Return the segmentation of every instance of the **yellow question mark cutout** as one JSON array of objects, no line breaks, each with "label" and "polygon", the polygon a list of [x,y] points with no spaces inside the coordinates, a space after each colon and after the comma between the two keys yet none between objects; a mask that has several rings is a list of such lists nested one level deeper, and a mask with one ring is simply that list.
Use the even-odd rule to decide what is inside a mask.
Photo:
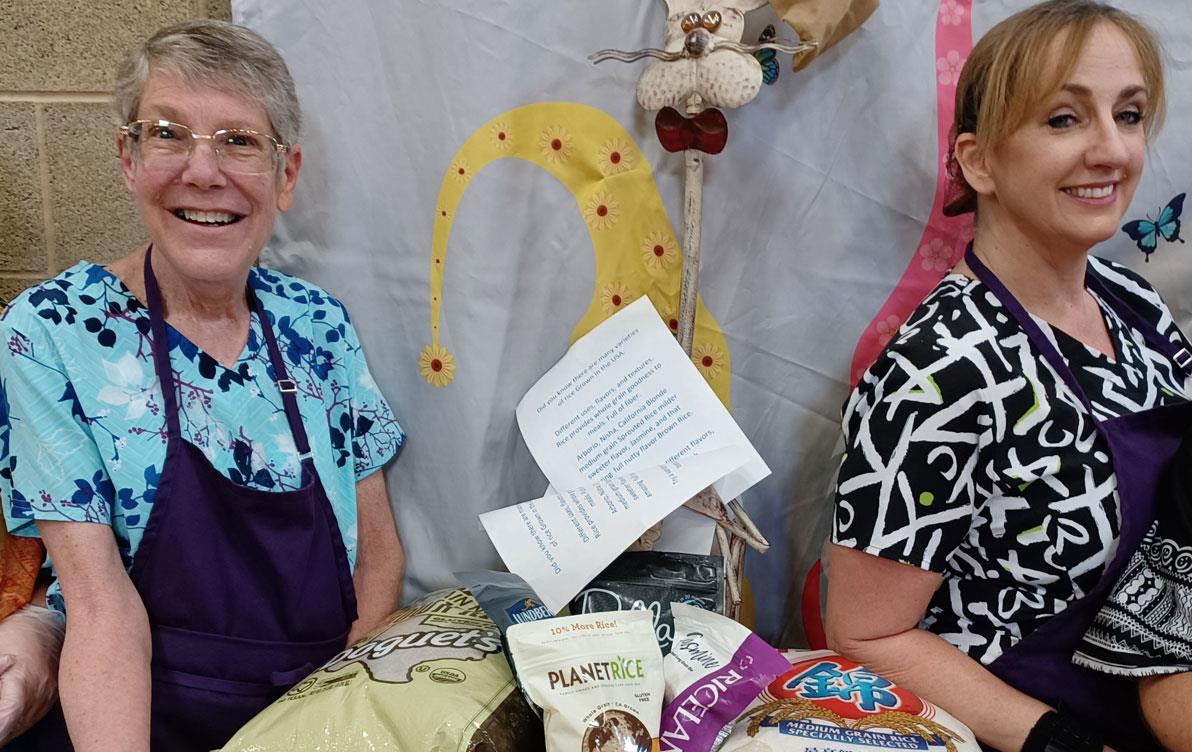
[{"label": "yellow question mark cutout", "polygon": [[[457,361],[439,338],[446,248],[459,204],[474,175],[492,162],[509,157],[521,158],[544,169],[571,191],[589,231],[595,254],[595,288],[590,306],[571,334],[572,343],[628,303],[646,294],[673,332],[676,328],[682,259],[680,248],[648,163],[630,135],[615,119],[592,107],[572,103],[551,102],[526,105],[501,114],[479,128],[457,152],[441,184],[436,210],[430,273],[431,342],[419,355],[420,373],[431,386],[444,387],[454,379]],[[730,359],[724,333],[699,299],[692,359],[725,406],[729,407]]]}]

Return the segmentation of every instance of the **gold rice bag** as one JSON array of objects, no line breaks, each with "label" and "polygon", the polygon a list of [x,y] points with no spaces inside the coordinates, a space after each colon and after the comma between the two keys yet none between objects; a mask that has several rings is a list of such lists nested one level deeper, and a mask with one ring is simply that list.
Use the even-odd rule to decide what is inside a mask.
[{"label": "gold rice bag", "polygon": [[499,631],[465,589],[440,590],[391,615],[379,629],[331,659],[244,726],[224,748],[222,752],[359,752],[524,752],[544,749],[542,725],[518,692],[502,648]]}]

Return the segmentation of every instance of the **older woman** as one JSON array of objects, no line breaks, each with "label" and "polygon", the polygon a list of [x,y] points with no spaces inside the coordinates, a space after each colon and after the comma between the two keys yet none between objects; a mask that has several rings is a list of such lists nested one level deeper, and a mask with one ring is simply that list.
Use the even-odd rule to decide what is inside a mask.
[{"label": "older woman", "polygon": [[1089,248],[1114,234],[1138,184],[1149,134],[1158,126],[1165,105],[1161,61],[1152,34],[1128,14],[1089,0],[1051,0],[1023,11],[996,25],[975,47],[958,82],[954,154],[959,191],[950,209],[976,212],[975,236],[963,262],[928,296],[854,391],[844,411],[848,452],[841,466],[829,571],[828,634],[833,646],[955,713],[989,746],[1007,750],[1146,748],[1154,745],[1137,714],[1135,684],[1072,665],[1071,657],[1085,628],[1155,518],[1155,482],[1192,420],[1184,388],[1188,345],[1153,288],[1127,269],[1089,256]]},{"label": "older woman", "polygon": [[84,261],[17,298],[0,324],[7,347],[0,365],[4,395],[2,490],[11,533],[42,536],[56,569],[48,603],[68,616],[60,673],[61,710],[34,729],[44,748],[67,749],[65,727],[76,749],[208,750],[222,745],[239,726],[350,640],[376,625],[397,603],[403,559],[380,468],[398,451],[405,437],[372,379],[347,313],[339,302],[310,283],[254,266],[278,213],[291,206],[301,165],[299,110],[290,76],[276,49],[245,27],[203,20],[163,29],[131,53],[119,71],[114,102],[122,123],[117,140],[123,177],[134,198],[151,243],[106,267]]}]

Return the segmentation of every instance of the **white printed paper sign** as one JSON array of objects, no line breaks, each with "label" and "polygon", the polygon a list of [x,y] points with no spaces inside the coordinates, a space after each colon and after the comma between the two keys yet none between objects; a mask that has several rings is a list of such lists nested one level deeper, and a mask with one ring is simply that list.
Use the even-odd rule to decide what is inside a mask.
[{"label": "white printed paper sign", "polygon": [[744,464],[713,484],[724,500],[733,499],[771,472],[646,299],[642,297],[586,334],[524,395],[515,412],[527,447],[554,488],[573,488],[729,445],[744,448],[747,458]]},{"label": "white printed paper sign", "polygon": [[700,490],[742,467],[751,453],[740,446],[731,446],[672,460],[664,464],[479,515],[482,523],[509,571],[521,576],[532,586],[547,607],[556,612],[566,605],[580,590],[625,550],[639,535]]}]

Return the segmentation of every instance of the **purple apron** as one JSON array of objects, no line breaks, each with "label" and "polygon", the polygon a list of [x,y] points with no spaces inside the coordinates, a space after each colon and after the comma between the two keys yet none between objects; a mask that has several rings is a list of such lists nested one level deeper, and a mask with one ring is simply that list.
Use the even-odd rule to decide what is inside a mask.
[{"label": "purple apron", "polygon": [[[239,728],[298,681],[342,649],[357,611],[347,554],[334,513],[317,474],[295,397],[296,385],[289,378],[265,310],[251,289],[248,294],[260,322],[302,467],[302,487],[293,491],[271,492],[238,486],[214,468],[200,449],[184,440],[180,429],[176,382],[170,365],[168,342],[158,286],[150,265],[151,247],[144,270],[155,369],[164,397],[168,439],[166,459],[150,516],[129,575],[146,607],[152,638],[152,749],[164,752],[204,752],[223,746]],[[60,708],[45,720],[41,749],[65,750]]]},{"label": "purple apron", "polygon": [[[1158,479],[1192,425],[1192,403],[1177,403],[1093,423],[1109,447],[1117,483],[1120,514],[1120,530],[1117,551],[1094,588],[1006,651],[987,667],[996,676],[1017,689],[1055,707],[1062,706],[1101,731],[1109,744],[1122,751],[1158,747],[1144,727],[1138,708],[1136,680],[1099,673],[1073,664],[1070,660],[1078,642],[1157,516],[1156,495]],[[1088,399],[1068,365],[1028,313],[994,274],[975,256],[970,245],[964,258],[979,280],[989,288],[1026,333],[1031,342],[1082,403],[1090,416],[1094,415]],[[1162,338],[1156,330],[1107,289],[1091,268],[1086,275],[1086,286],[1109,304],[1126,325],[1142,333],[1151,347],[1169,356],[1186,376],[1191,356],[1186,350]]]}]

